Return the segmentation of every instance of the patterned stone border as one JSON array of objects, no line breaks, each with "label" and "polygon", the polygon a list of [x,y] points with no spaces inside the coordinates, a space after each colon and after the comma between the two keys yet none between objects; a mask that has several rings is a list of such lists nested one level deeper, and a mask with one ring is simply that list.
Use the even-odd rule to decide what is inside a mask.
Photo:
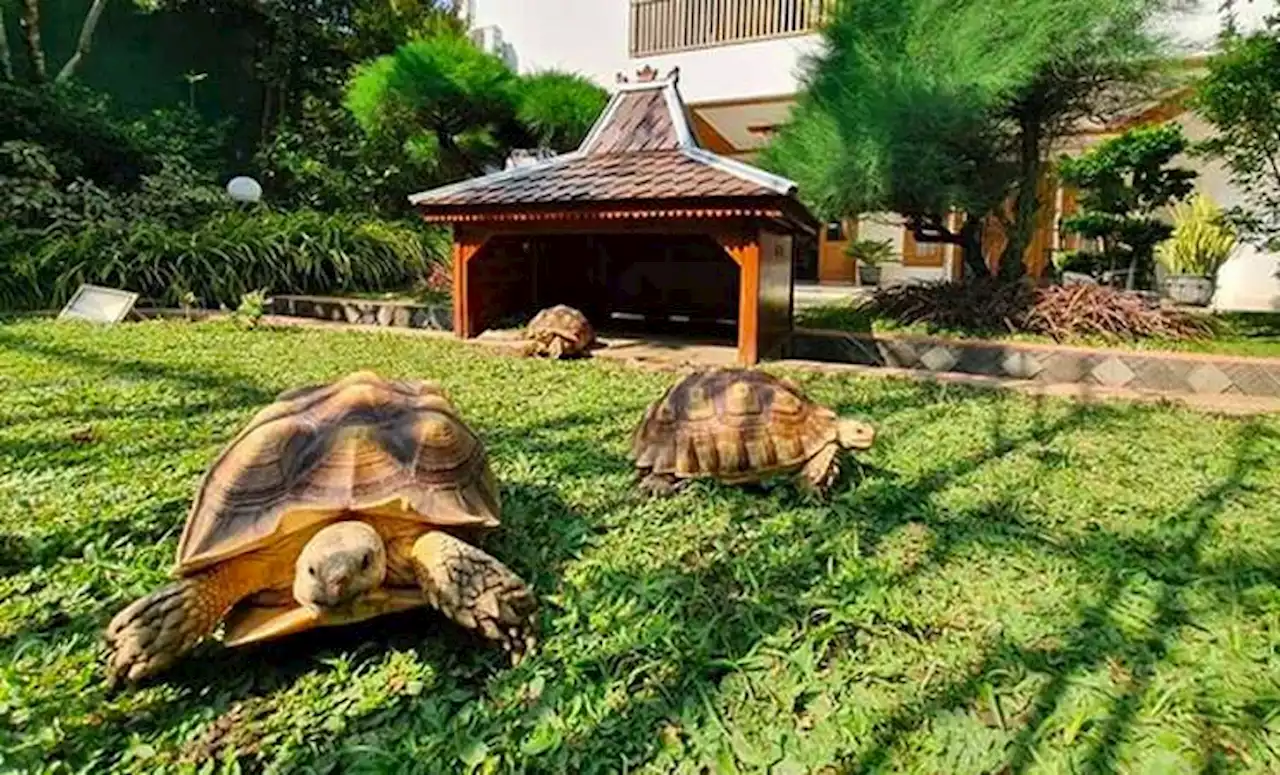
[{"label": "patterned stone border", "polygon": [[272,314],[358,324],[378,325],[387,327],[412,328],[447,331],[452,330],[452,308],[450,304],[426,305],[409,302],[292,295],[272,296],[269,312]]},{"label": "patterned stone border", "polygon": [[793,338],[790,357],[809,360],[968,374],[1034,381],[1046,384],[1090,384],[1104,387],[1203,395],[1239,395],[1261,397],[1280,397],[1280,358],[1248,358],[1189,353],[1097,349],[974,340],[953,340],[927,337],[870,335],[838,331],[797,329]]}]

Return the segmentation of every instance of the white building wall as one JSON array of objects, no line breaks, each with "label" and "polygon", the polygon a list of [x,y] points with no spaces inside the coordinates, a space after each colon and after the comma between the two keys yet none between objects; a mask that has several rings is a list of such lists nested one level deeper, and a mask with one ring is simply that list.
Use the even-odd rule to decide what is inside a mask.
[{"label": "white building wall", "polygon": [[[1250,245],[1239,245],[1232,257],[1219,269],[1213,306],[1218,309],[1237,311],[1280,311],[1280,254],[1263,252]],[[1231,182],[1228,170],[1218,161],[1191,157],[1177,159],[1177,164],[1197,171],[1199,175],[1196,181],[1197,190],[1225,208],[1243,204],[1243,197]],[[1178,118],[1190,140],[1199,141],[1209,138],[1213,132],[1212,128],[1193,114],[1188,113]]]},{"label": "white building wall", "polygon": [[[556,69],[582,74],[607,87],[614,83],[617,72],[633,73],[648,63],[664,73],[678,65],[681,69],[681,88],[686,100],[693,104],[792,94],[796,91],[804,57],[818,49],[819,36],[813,35],[742,44],[734,44],[632,60],[628,53],[630,0],[470,0],[468,11],[473,27],[498,26],[516,67],[522,72]],[[1190,54],[1209,50],[1221,25],[1217,0],[1199,0],[1190,10],[1172,15],[1158,26]],[[1242,30],[1259,28],[1264,18],[1280,9],[1278,0],[1255,0],[1239,3],[1238,14]]]},{"label": "white building wall", "polygon": [[793,94],[797,88],[802,57],[817,48],[819,37],[813,35],[695,50],[631,60],[629,56],[629,0],[472,0],[472,27],[498,26],[517,69],[523,73],[554,69],[583,74],[605,87],[612,86],[619,71],[629,75],[649,64],[664,74],[674,67],[681,68],[680,90],[687,102],[695,103]]}]

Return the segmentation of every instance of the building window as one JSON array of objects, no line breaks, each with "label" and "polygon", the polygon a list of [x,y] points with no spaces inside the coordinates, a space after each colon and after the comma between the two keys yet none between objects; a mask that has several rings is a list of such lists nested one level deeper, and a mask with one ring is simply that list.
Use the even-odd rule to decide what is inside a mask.
[{"label": "building window", "polygon": [[845,241],[846,237],[843,222],[839,221],[831,221],[826,226],[826,241],[839,242]]}]

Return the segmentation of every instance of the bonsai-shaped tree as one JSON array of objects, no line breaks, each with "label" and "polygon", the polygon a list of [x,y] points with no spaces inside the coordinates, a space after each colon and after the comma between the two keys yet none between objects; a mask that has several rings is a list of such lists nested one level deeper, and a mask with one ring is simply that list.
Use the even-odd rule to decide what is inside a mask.
[{"label": "bonsai-shaped tree", "polygon": [[511,71],[502,60],[475,47],[467,38],[449,32],[408,42],[391,54],[360,64],[347,87],[345,105],[371,141],[401,145],[413,162],[434,173],[434,182],[446,182],[500,168],[511,149],[535,147],[561,151],[574,147],[587,132],[606,99],[604,91],[583,77],[550,71],[523,77]]},{"label": "bonsai-shaped tree", "polygon": [[1065,157],[1060,160],[1059,173],[1063,182],[1080,190],[1081,212],[1063,220],[1063,229],[1102,242],[1102,253],[1097,263],[1114,270],[1124,265],[1128,270],[1127,287],[1130,291],[1139,285],[1150,287],[1153,277],[1155,247],[1170,236],[1172,228],[1156,216],[1157,212],[1192,193],[1196,171],[1170,166],[1174,158],[1188,149],[1188,142],[1179,124],[1170,123],[1132,129],[1091,149],[1078,157]]}]

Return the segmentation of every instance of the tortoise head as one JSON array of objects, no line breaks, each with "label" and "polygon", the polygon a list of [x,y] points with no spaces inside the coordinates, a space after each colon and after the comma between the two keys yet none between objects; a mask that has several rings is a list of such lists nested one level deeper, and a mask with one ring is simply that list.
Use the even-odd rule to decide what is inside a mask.
[{"label": "tortoise head", "polygon": [[873,445],[876,435],[874,427],[867,423],[851,419],[840,419],[837,425],[838,444],[844,449],[861,451],[869,449]]},{"label": "tortoise head", "polygon": [[322,528],[304,547],[296,560],[293,595],[300,604],[313,610],[322,611],[338,608],[383,585],[387,572],[386,547],[376,530],[368,524],[357,521],[343,521]]}]

